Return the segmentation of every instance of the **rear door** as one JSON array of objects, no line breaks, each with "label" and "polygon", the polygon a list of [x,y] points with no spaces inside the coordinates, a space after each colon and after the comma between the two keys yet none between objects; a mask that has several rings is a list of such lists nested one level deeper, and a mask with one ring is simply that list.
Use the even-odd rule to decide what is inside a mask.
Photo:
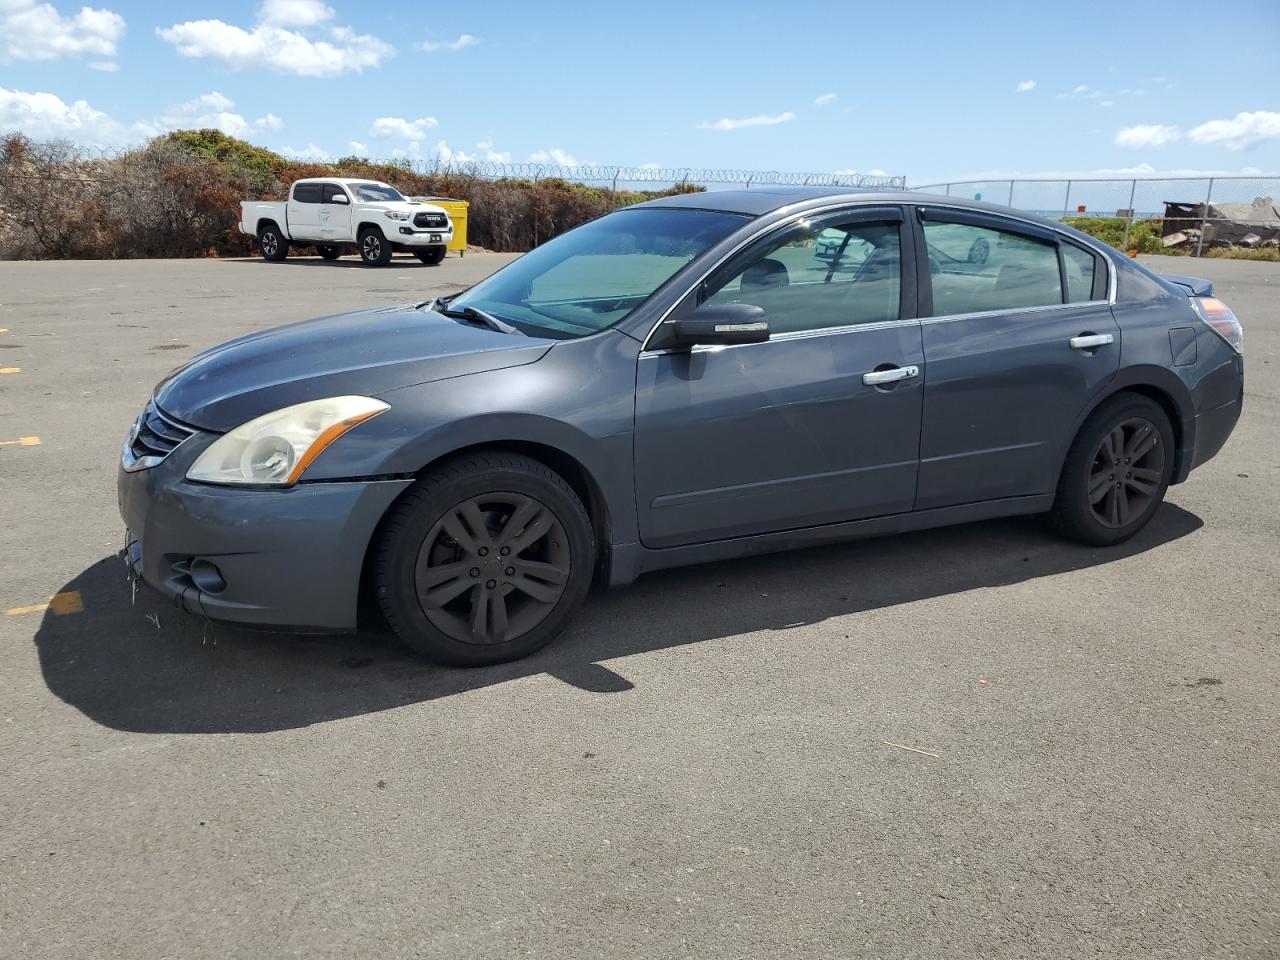
[{"label": "rear door", "polygon": [[[319,238],[335,243],[354,240],[351,230],[351,198],[344,187],[337,183],[323,183],[322,188],[322,201],[319,214]],[[334,198],[342,198],[337,203]]]},{"label": "rear door", "polygon": [[795,220],[746,248],[713,273],[671,315],[676,318],[704,302],[745,302],[762,307],[772,329],[769,342],[736,346],[671,349],[656,339],[638,360],[635,437],[635,476],[642,542],[651,547],[666,547],[910,511],[915,494],[922,395],[922,359],[909,228],[901,207],[856,207],[832,214]]},{"label": "rear door", "polygon": [[997,215],[924,204],[918,224],[923,340],[926,369],[917,509],[1053,492],[1074,425],[1086,404],[1116,374],[1120,353],[1120,331],[1109,308],[1107,267],[1101,256],[1047,228]]},{"label": "rear door", "polygon": [[319,217],[322,195],[322,184],[311,182],[295,183],[288,202],[286,211],[288,231],[291,239],[304,239],[313,240],[320,238],[320,226]]}]

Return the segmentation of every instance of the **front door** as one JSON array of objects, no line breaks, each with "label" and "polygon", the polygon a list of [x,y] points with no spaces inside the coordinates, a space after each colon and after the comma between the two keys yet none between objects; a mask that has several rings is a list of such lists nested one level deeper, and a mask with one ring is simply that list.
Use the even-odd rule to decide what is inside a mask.
[{"label": "front door", "polygon": [[335,243],[354,240],[350,227],[351,211],[350,198],[343,186],[335,183],[324,183],[322,187],[322,201],[319,214],[319,238],[324,240]]},{"label": "front door", "polygon": [[922,225],[929,269],[921,270],[924,350],[927,364],[917,510],[1010,497],[1053,493],[1075,422],[1091,398],[1118,370],[1121,335],[1107,300],[1107,268],[1101,256],[1047,229],[997,216],[925,206]]},{"label": "front door", "polygon": [[710,275],[671,315],[677,318],[703,302],[745,302],[763,307],[772,332],[768,343],[674,350],[659,337],[638,359],[635,446],[636,485],[642,542],[651,547],[667,547],[909,511],[915,495],[923,386],[922,334],[915,318],[914,261],[901,255],[912,247],[901,207],[857,208],[817,219],[798,219],[752,245]]}]

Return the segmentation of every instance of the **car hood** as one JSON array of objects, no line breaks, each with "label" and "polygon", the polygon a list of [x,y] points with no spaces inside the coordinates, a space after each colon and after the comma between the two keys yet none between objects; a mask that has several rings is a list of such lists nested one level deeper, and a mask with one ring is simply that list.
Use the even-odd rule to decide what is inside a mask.
[{"label": "car hood", "polygon": [[543,357],[556,341],[506,334],[452,320],[436,312],[407,305],[352,312],[279,327],[241,337],[205,351],[170,373],[156,388],[155,401],[168,415],[196,427],[222,433],[258,416],[289,405],[333,396],[354,395],[375,396],[405,386],[531,363]]},{"label": "car hood", "polygon": [[358,206],[373,208],[380,210],[403,212],[414,214],[421,212],[447,213],[443,208],[429,203],[416,201],[357,201]]}]

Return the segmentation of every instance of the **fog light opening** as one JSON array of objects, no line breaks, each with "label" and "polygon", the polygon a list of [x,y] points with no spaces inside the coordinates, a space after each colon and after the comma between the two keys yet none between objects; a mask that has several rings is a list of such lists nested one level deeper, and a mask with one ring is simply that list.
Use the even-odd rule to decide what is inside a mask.
[{"label": "fog light opening", "polygon": [[221,594],[225,589],[227,585],[217,566],[208,560],[194,558],[188,568],[188,575],[192,582],[201,592],[213,595]]}]

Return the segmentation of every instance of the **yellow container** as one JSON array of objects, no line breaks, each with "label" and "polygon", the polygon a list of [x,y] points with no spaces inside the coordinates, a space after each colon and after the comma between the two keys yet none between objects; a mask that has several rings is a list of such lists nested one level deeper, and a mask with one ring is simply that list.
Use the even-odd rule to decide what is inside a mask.
[{"label": "yellow container", "polygon": [[457,251],[464,257],[467,246],[468,201],[439,197],[420,197],[422,201],[442,208],[448,213],[453,224],[453,233],[452,238],[447,247],[448,251]]}]

